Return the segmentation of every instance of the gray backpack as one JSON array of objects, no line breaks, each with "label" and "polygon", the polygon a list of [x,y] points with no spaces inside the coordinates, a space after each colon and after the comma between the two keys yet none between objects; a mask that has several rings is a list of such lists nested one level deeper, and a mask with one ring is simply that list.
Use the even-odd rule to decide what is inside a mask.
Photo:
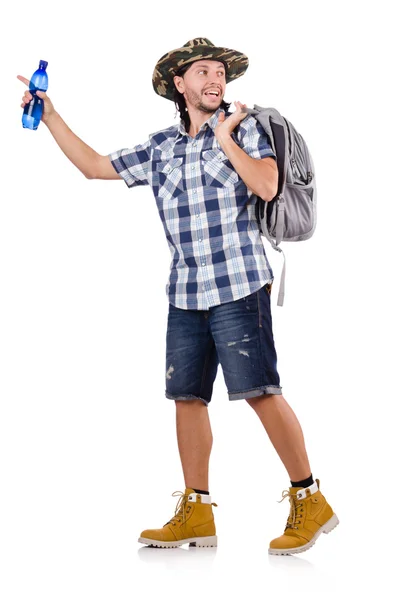
[{"label": "gray backpack", "polygon": [[279,289],[277,305],[283,306],[285,291],[285,283],[286,263],[285,256],[279,245],[281,241],[302,241],[310,238],[313,234],[316,226],[317,216],[316,204],[317,200],[316,183],[313,162],[306,144],[303,138],[296,130],[293,125],[274,108],[264,108],[255,104],[253,109],[243,108],[243,111],[248,113],[255,117],[267,134],[273,151],[276,155],[279,177],[277,194],[271,201],[267,202],[257,197],[256,208],[256,215],[261,235],[267,238],[273,248],[278,251],[283,253],[284,262]]}]

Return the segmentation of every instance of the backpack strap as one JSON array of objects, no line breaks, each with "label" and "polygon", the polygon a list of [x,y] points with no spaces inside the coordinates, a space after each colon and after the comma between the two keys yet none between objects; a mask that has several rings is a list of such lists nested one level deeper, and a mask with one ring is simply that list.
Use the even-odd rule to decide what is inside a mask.
[{"label": "backpack strap", "polygon": [[[269,242],[272,248],[283,254],[283,267],[281,275],[277,305],[283,307],[285,292],[286,262],[285,254],[279,246],[284,237],[285,223],[284,213],[285,211],[285,202],[283,194],[287,173],[288,151],[288,132],[282,115],[274,108],[264,108],[254,104],[254,109],[243,108],[243,112],[253,115],[262,126],[269,139],[273,151],[276,155],[279,176],[277,193],[271,204],[258,198],[256,208],[256,214],[261,233]],[[274,243],[267,229],[266,223],[267,219],[267,211],[276,209],[273,203],[277,203],[277,221],[275,234],[276,238]],[[261,222],[265,225],[261,228]]]}]

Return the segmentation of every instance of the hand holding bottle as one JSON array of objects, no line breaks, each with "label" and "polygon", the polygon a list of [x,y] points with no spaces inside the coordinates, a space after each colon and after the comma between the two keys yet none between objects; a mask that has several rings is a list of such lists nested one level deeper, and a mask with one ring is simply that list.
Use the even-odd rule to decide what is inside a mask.
[{"label": "hand holding bottle", "polygon": [[[47,124],[50,117],[56,112],[54,107],[50,99],[45,92],[37,90],[35,93],[38,97],[42,99],[43,103],[43,111],[41,119],[43,122]],[[26,104],[30,103],[33,99],[33,95],[30,91],[29,86],[30,81],[26,78],[18,74],[17,78],[29,87],[28,88],[22,98],[22,102],[21,107],[24,108]]]}]

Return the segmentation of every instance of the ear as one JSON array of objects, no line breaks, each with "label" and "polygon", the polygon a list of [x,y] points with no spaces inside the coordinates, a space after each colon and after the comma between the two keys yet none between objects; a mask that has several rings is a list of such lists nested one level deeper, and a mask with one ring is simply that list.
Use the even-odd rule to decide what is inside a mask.
[{"label": "ear", "polygon": [[178,89],[176,90],[182,94],[183,94],[183,91],[178,88],[177,83],[179,84],[179,83],[183,82],[183,78],[180,76],[174,76],[173,79],[175,88]]}]

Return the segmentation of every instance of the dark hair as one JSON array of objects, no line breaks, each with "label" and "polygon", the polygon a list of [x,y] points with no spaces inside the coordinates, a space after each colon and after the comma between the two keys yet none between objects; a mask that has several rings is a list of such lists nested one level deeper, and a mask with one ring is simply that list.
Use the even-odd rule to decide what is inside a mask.
[{"label": "dark hair", "polygon": [[[177,89],[174,84],[174,95],[173,100],[176,106],[177,110],[179,110],[180,116],[184,123],[186,132],[188,132],[190,125],[190,119],[187,108],[185,99],[183,95]],[[182,78],[185,73],[191,66],[194,62],[183,66],[173,75],[182,76]],[[226,102],[222,99],[221,103],[219,107],[220,108],[226,111],[228,111],[231,104]],[[222,61],[219,62],[223,62],[226,71],[227,73],[227,65]]]}]

